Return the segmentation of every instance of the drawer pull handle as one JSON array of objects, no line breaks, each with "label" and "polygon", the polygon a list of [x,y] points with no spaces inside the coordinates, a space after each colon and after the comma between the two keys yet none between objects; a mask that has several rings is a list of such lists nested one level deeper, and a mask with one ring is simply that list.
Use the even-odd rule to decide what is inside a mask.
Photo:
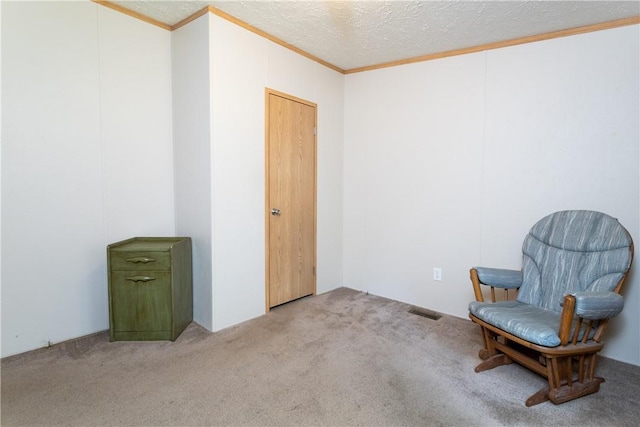
[{"label": "drawer pull handle", "polygon": [[137,257],[129,258],[125,259],[126,262],[133,263],[141,263],[145,264],[150,262],[154,262],[155,260],[156,259],[140,256],[142,257]]},{"label": "drawer pull handle", "polygon": [[127,280],[135,282],[148,282],[156,279],[155,277],[149,276],[132,276],[130,277],[126,277],[126,281]]}]

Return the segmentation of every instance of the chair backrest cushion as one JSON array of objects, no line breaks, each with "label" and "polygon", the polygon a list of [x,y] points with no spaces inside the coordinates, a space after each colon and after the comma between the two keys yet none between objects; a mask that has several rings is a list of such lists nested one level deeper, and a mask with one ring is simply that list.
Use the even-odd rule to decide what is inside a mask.
[{"label": "chair backrest cushion", "polygon": [[532,227],[523,244],[523,283],[518,293],[517,301],[558,312],[562,310],[561,304],[565,295],[583,291],[613,291],[620,280],[630,267],[633,255],[632,240],[628,232],[617,220],[603,213],[585,210],[556,212],[540,220]]}]

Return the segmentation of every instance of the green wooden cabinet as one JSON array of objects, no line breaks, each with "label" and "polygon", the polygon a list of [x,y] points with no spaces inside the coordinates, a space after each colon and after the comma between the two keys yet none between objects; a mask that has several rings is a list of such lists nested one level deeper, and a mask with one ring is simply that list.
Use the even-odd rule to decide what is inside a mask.
[{"label": "green wooden cabinet", "polygon": [[166,238],[162,237],[138,237],[112,244],[107,247],[109,295],[110,331],[110,341],[131,340],[175,340],[193,319],[191,238],[187,237]]}]

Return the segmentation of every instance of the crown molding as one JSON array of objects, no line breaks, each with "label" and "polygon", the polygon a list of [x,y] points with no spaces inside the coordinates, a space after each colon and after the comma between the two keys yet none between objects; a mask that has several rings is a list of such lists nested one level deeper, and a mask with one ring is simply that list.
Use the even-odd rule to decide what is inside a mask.
[{"label": "crown molding", "polygon": [[631,25],[640,24],[640,16],[611,21],[568,29],[508,40],[459,49],[438,53],[425,55],[374,65],[345,70],[345,74],[350,74],[415,63],[478,52],[518,45],[569,36],[621,27]]},{"label": "crown molding", "polygon": [[633,25],[640,24],[640,16],[622,19],[535,35],[463,48],[444,52],[424,55],[368,66],[344,70],[278,38],[243,21],[212,6],[208,6],[173,25],[169,25],[106,0],[92,0],[93,2],[120,12],[169,31],[173,31],[208,13],[211,13],[305,57],[342,74],[351,74],[438,59],[496,49],[569,36]]},{"label": "crown molding", "polygon": [[171,31],[171,26],[162,22],[156,20],[140,13],[131,10],[109,1],[101,0],[90,0],[93,2],[100,5],[130,16],[148,23],[161,28],[167,30]]}]

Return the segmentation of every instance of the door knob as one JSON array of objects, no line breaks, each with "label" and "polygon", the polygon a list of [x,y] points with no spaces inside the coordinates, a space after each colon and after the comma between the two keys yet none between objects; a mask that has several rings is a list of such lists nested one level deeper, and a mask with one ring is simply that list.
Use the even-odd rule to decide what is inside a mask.
[{"label": "door knob", "polygon": [[276,208],[274,208],[271,210],[271,214],[275,216],[276,215],[280,215],[280,210]]}]

